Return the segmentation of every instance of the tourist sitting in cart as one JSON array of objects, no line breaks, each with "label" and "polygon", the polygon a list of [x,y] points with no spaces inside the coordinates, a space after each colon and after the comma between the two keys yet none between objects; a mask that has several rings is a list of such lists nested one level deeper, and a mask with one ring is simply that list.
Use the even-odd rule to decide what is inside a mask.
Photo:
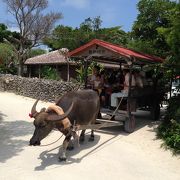
[{"label": "tourist sitting in cart", "polygon": [[[116,92],[111,94],[111,108],[113,109],[117,107],[118,103],[118,98],[123,97],[128,97],[129,84],[129,80],[130,76],[129,69],[125,68],[123,70],[124,80],[123,84],[123,88],[120,92]],[[134,75],[132,73],[132,77],[131,86],[132,88],[135,87],[136,84]],[[122,86],[122,84],[119,85]]]},{"label": "tourist sitting in cart", "polygon": [[145,79],[144,81],[145,78],[143,77],[144,75],[137,69],[136,68],[133,72],[135,80],[136,86],[136,87],[143,88],[144,84]]},{"label": "tourist sitting in cart", "polygon": [[92,73],[89,77],[88,75],[87,84],[87,88],[92,89],[94,89],[94,81],[96,80],[99,73],[99,69],[100,70],[98,66],[94,66],[92,72]]},{"label": "tourist sitting in cart", "polygon": [[99,74],[98,74],[95,79],[94,81],[93,88],[96,92],[97,91],[99,95],[102,93],[103,84],[101,79],[101,75]]},{"label": "tourist sitting in cart", "polygon": [[97,92],[100,97],[101,105],[104,106],[105,104],[105,98],[104,83],[104,74],[103,70],[100,74],[100,70],[99,66],[94,66],[92,73],[93,74],[89,76],[88,79],[87,87],[96,91],[97,91]]}]

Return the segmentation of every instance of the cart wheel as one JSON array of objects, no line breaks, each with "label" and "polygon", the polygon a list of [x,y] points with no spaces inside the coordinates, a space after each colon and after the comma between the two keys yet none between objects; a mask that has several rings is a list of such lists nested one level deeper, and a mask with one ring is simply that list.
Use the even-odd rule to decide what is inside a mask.
[{"label": "cart wheel", "polygon": [[160,115],[160,105],[158,104],[154,105],[156,106],[151,107],[151,113],[150,111],[151,115],[152,120],[154,120],[155,121],[159,119]]},{"label": "cart wheel", "polygon": [[131,133],[134,132],[135,128],[135,119],[134,115],[131,115],[130,119],[129,117],[125,120],[124,125],[124,129],[127,133]]}]

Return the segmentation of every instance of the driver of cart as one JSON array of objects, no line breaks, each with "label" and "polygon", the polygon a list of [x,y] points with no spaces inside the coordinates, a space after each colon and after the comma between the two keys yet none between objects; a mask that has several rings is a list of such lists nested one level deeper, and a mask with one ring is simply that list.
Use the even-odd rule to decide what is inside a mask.
[{"label": "driver of cart", "polygon": [[[124,79],[123,86],[123,90],[119,91],[121,92],[112,93],[111,96],[111,108],[113,109],[117,107],[118,103],[118,98],[123,97],[128,97],[129,84],[129,80],[130,76],[129,70],[128,68],[124,68],[123,71]],[[135,87],[136,85],[135,78],[133,74],[132,73],[131,86],[131,87]]]},{"label": "driver of cart", "polygon": [[124,80],[124,75],[122,70],[121,69],[117,71],[116,70],[114,77],[115,75],[114,79],[115,78],[113,82],[111,82],[112,89],[112,93],[121,92],[123,90],[124,84],[123,86]]},{"label": "driver of cart", "polygon": [[101,78],[101,75],[99,74],[97,74],[95,80],[94,79],[93,89],[98,92],[99,96],[101,94],[103,86]]},{"label": "driver of cart", "polygon": [[100,69],[99,66],[94,66],[92,73],[93,74],[89,76],[88,79],[88,86],[89,88],[94,90],[98,92],[98,94],[100,97],[101,103],[103,104],[105,100],[104,89],[104,72],[102,71],[100,75],[99,71],[100,73]]},{"label": "driver of cart", "polygon": [[140,72],[138,69],[135,69],[133,73],[134,75],[136,86],[136,87],[143,88],[144,84],[143,81],[144,77],[143,79],[143,74],[141,73]]},{"label": "driver of cart", "polygon": [[91,89],[94,89],[94,83],[97,78],[97,77],[99,73],[100,69],[98,66],[94,66],[92,72],[93,73],[89,76],[88,77],[87,87]]}]

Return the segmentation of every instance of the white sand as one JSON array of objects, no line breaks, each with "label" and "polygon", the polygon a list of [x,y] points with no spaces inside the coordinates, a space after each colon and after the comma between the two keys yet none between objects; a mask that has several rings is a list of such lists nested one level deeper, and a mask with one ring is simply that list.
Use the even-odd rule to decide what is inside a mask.
[{"label": "white sand", "polygon": [[[169,180],[180,180],[180,157],[173,156],[171,152],[160,147],[162,143],[161,139],[157,141],[154,129],[157,125],[149,120],[149,113],[145,113],[139,112],[137,118],[137,130],[131,134],[124,133],[122,127],[116,127],[101,131],[95,132],[95,142],[86,142],[82,145],[74,150],[68,153],[68,162],[58,162],[58,151],[63,139],[50,146],[38,147],[32,147],[28,146],[31,137],[34,129],[33,124],[33,119],[28,118],[28,114],[35,100],[34,99],[18,96],[12,93],[0,92],[0,180],[51,180],[61,179],[68,180],[97,180]],[[42,144],[50,143],[59,138],[61,134],[55,130],[46,139],[42,141]],[[41,102],[38,105],[38,109],[48,105],[47,103]],[[86,136],[90,136],[88,132]]]}]

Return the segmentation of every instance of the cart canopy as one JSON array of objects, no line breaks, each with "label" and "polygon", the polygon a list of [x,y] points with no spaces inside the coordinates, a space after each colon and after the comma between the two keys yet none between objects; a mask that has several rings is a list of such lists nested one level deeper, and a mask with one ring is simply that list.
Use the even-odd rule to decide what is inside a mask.
[{"label": "cart canopy", "polygon": [[88,43],[70,52],[69,51],[69,56],[81,59],[82,58],[93,57],[96,61],[115,64],[127,63],[127,60],[131,58],[135,59],[134,60],[134,62],[132,63],[142,65],[149,64],[162,63],[164,60],[162,58],[150,55],[143,53],[117,45],[107,42],[98,39],[94,39]]}]

